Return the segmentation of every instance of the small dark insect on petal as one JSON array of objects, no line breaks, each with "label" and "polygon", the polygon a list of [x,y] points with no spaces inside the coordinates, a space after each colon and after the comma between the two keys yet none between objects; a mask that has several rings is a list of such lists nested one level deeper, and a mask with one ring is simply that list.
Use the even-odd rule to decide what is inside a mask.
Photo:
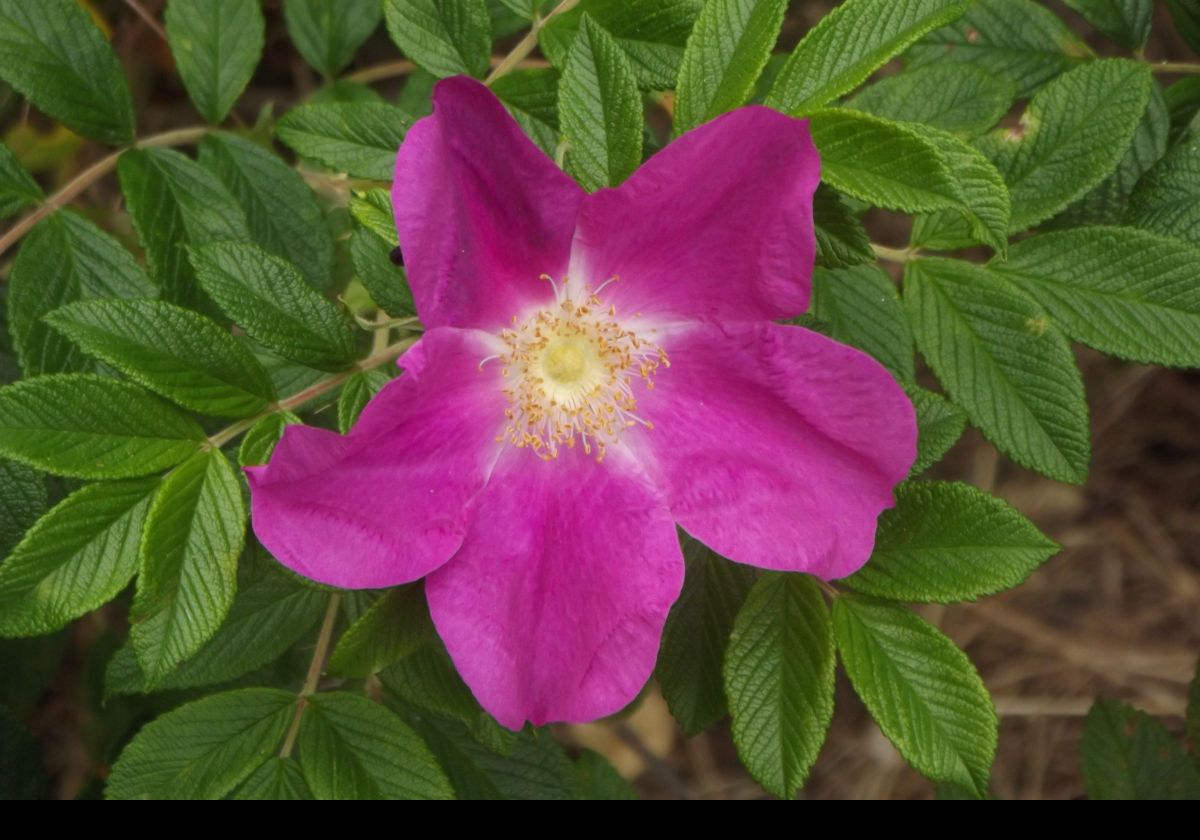
[{"label": "small dark insect on petal", "polygon": [[393,263],[398,266],[404,266],[404,260],[401,248],[398,246],[392,250],[390,254],[390,258]]}]

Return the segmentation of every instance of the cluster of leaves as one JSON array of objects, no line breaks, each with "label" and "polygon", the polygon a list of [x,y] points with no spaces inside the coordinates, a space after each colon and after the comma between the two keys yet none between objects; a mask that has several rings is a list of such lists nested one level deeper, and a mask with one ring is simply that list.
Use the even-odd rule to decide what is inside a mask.
[{"label": "cluster of leaves", "polygon": [[[0,145],[0,215],[35,219],[8,274],[5,379],[0,408],[0,637],[49,635],[132,588],[129,637],[107,662],[106,695],[152,695],[170,710],[140,730],[112,768],[108,797],[621,797],[630,790],[598,755],[569,756],[546,732],[502,730],[472,699],[431,628],[420,587],[342,595],[291,577],[248,536],[243,467],[264,463],[288,423],[349,428],[419,330],[403,275],[388,257],[396,242],[387,182],[396,150],[412,122],[427,112],[432,80],[454,74],[489,75],[493,40],[527,28],[551,66],[501,70],[488,82],[532,139],[589,190],[619,183],[664,141],[645,125],[646,107],[669,108],[675,135],[751,100],[809,120],[824,166],[815,209],[820,254],[808,324],[876,356],[910,392],[921,426],[918,463],[880,523],[876,551],[868,567],[826,593],[807,575],[754,574],[688,541],[686,589],[669,617],[656,675],[676,719],[692,734],[730,713],[740,758],[770,793],[794,797],[815,761],[831,717],[837,660],[884,733],[918,771],[973,796],[986,796],[998,725],[989,695],[966,654],[905,604],[965,602],[1018,585],[1058,548],[1005,502],[964,484],[919,480],[971,423],[1015,462],[1059,481],[1083,482],[1089,462],[1087,407],[1070,340],[1125,359],[1175,366],[1200,365],[1200,91],[1190,78],[1162,91],[1143,62],[1096,56],[1057,16],[1031,0],[845,0],[788,54],[774,53],[787,0],[284,0],[283,17],[293,46],[328,82],[312,99],[246,133],[219,129],[254,74],[264,45],[264,19],[257,0],[168,0],[164,28],[188,97],[208,125],[135,140],[134,100],[110,44],[75,0],[0,0],[0,77],[39,110],[85,137],[110,145],[134,242],[47,198],[10,149]],[[379,26],[416,66],[395,103],[342,73]],[[1070,3],[1118,46],[1138,51],[1149,35],[1150,0]],[[906,263],[900,291],[879,264],[861,217],[871,207],[913,216],[911,246],[880,251]],[[1180,1],[1180,29],[1200,50],[1200,15]],[[944,395],[917,385],[917,350],[945,389]],[[986,264],[934,253],[989,248]],[[337,690],[317,690],[326,647]],[[903,71],[868,81],[897,56]],[[273,137],[296,154],[296,167],[279,155]],[[1019,102],[1019,125],[997,127]],[[196,144],[194,158],[168,147]]]}]

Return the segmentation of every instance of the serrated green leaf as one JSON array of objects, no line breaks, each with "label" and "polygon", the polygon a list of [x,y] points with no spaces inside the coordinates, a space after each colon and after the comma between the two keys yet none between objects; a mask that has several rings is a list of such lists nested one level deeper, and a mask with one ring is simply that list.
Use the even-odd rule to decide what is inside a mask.
[{"label": "serrated green leaf", "polygon": [[273,756],[255,770],[232,795],[235,800],[303,801],[315,799],[298,764],[294,759]]},{"label": "serrated green leaf", "polygon": [[219,243],[191,252],[193,264],[200,283],[221,309],[245,330],[248,335],[288,359],[315,368],[333,370],[345,368],[354,360],[356,353],[354,335],[346,318],[336,306],[307,285],[295,267],[255,246],[247,244]]},{"label": "serrated green leaf", "polygon": [[787,800],[795,797],[818,755],[832,717],[835,659],[829,611],[813,578],[801,574],[767,573],[758,580],[737,616],[726,657],[724,673],[735,741],[740,759],[757,781],[773,794]]},{"label": "serrated green leaf", "polygon": [[0,143],[0,219],[5,219],[42,200],[44,196],[42,189],[23,167],[6,144]]},{"label": "serrated green leaf", "polygon": [[558,108],[560,127],[567,142],[566,169],[585,189],[592,191],[607,186],[617,186],[641,164],[643,129],[642,105],[631,66],[614,39],[597,24],[585,15],[570,50],[560,85]]},{"label": "serrated green leaf", "polygon": [[727,710],[723,681],[722,668],[734,620],[756,578],[753,570],[724,559],[693,538],[685,536],[683,543],[687,571],[681,595],[669,612],[664,629],[656,667],[656,677],[672,714],[689,736],[697,734],[725,715]]},{"label": "serrated green leaf", "polygon": [[1088,713],[1080,743],[1085,790],[1091,800],[1200,800],[1200,774],[1162,724],[1140,711],[1117,701],[1099,699]]},{"label": "serrated green leaf", "polygon": [[148,684],[153,686],[213,637],[230,610],[236,590],[237,562],[244,543],[247,514],[241,484],[227,458],[217,450],[195,455],[164,479],[148,515],[140,548],[140,574],[131,612],[131,640]]},{"label": "serrated green leaf", "polygon": [[990,129],[1007,113],[1016,97],[1017,88],[1012,82],[970,65],[931,64],[884,78],[868,87],[849,102],[851,108],[893,120],[920,123],[961,136],[972,137]]},{"label": "serrated green leaf", "polygon": [[826,184],[818,184],[813,200],[813,216],[817,246],[816,264],[834,269],[846,268],[875,260],[875,255],[865,229],[838,193]]},{"label": "serrated green leaf", "polygon": [[192,411],[222,417],[244,417],[259,412],[276,398],[271,380],[251,352],[224,329],[199,314],[159,300],[106,300],[77,302],[55,310],[44,320],[91,355],[105,362],[146,387]]},{"label": "serrated green leaf", "polygon": [[473,726],[485,713],[457,672],[439,639],[433,638],[412,654],[384,669],[380,674],[383,684],[404,701],[417,708],[429,713],[458,720]]},{"label": "serrated green leaf", "polygon": [[393,42],[421,67],[439,77],[463,74],[481,77],[486,74],[489,66],[491,42],[491,19],[484,0],[384,0],[383,9],[388,32]]},{"label": "serrated green leaf", "polygon": [[251,688],[209,696],[187,704],[159,718],[144,727],[124,749],[114,766],[106,788],[107,800],[146,799],[220,799],[248,777],[278,748],[298,700],[294,694],[276,689]]},{"label": "serrated green leaf", "polygon": [[343,386],[339,397],[337,410],[338,416],[338,427],[342,434],[348,433],[367,404],[392,379],[378,368],[358,373],[349,378]]},{"label": "serrated green leaf", "polygon": [[925,34],[958,18],[971,4],[962,0],[909,0],[901,4],[887,0],[847,0],[827,15],[805,35],[779,74],[765,101],[766,106],[797,116],[808,114],[857,87],[873,72]]},{"label": "serrated green leaf", "polygon": [[129,88],[115,53],[86,10],[73,0],[42,0],[32,3],[21,0],[0,0],[0,77],[9,83],[39,109],[82,135],[114,145],[130,141],[134,135],[134,115]]},{"label": "serrated green leaf", "polygon": [[1091,50],[1052,12],[1032,0],[977,0],[970,9],[954,23],[928,34],[910,49],[907,55],[913,67],[935,62],[967,64],[1016,83],[1019,98],[1026,98],[1046,81],[1092,57]]},{"label": "serrated green leaf", "polygon": [[336,171],[343,171],[355,177],[391,181],[396,153],[412,120],[399,108],[385,104],[364,102],[348,104],[317,104],[300,106],[289,111],[275,127],[279,138],[299,154],[312,158]]},{"label": "serrated green leaf", "polygon": [[235,135],[220,133],[204,137],[199,148],[199,163],[217,176],[245,210],[252,240],[268,251],[284,258],[297,267],[313,287],[324,291],[330,287],[333,246],[323,216],[312,191],[295,169],[285,164],[278,156],[246,139]]},{"label": "serrated green leaf", "polygon": [[383,241],[392,249],[399,245],[390,195],[386,189],[376,188],[366,191],[353,193],[349,205],[350,213],[361,225]]},{"label": "serrated green leaf", "polygon": [[89,479],[111,479],[148,475],[178,464],[200,448],[205,434],[194,421],[134,385],[91,374],[64,374],[37,377],[0,388],[0,454],[56,475]]},{"label": "serrated green leaf", "polygon": [[912,382],[915,376],[913,337],[894,282],[878,265],[861,265],[842,270],[816,269],[813,274],[813,293],[810,305],[812,314],[830,326],[830,336],[867,352],[883,364],[901,382]]},{"label": "serrated green leaf", "polygon": [[0,636],[38,635],[52,632],[112,599],[127,585],[137,568],[137,548],[152,494],[158,484],[156,478],[89,485],[70,495],[37,521],[0,567]]},{"label": "serrated green leaf", "polygon": [[394,264],[391,259],[392,249],[385,241],[364,228],[356,228],[350,237],[350,253],[355,273],[375,303],[383,310],[394,317],[403,317],[415,315],[415,305],[404,269]]},{"label": "serrated green leaf", "polygon": [[[6,557],[11,549],[19,542],[24,534],[44,513],[49,503],[45,479],[41,474],[25,465],[0,459],[0,560]],[[4,575],[3,569],[0,565],[0,578]]]},{"label": "serrated green leaf", "polygon": [[31,733],[14,714],[0,705],[0,801],[19,801],[49,799],[50,784],[45,772],[41,748]]},{"label": "serrated green leaf", "polygon": [[248,84],[262,54],[265,25],[259,2],[255,0],[169,0],[165,14],[165,27],[172,54],[188,95],[199,113],[210,123],[217,124],[223,120]]},{"label": "serrated green leaf", "polygon": [[1060,550],[1058,545],[1041,534],[1032,523],[1004,501],[966,484],[946,482],[907,482],[896,489],[896,506],[880,516],[874,551],[867,565],[842,582],[855,590],[881,598],[907,602],[948,603],[972,600],[1018,586],[1043,562]]},{"label": "serrated green leaf", "polygon": [[579,29],[582,16],[586,14],[613,36],[626,55],[641,88],[645,90],[667,90],[675,87],[686,43],[704,0],[583,0],[574,8],[551,19],[539,32],[539,46],[554,66],[561,70],[565,68],[570,47]]},{"label": "serrated green leaf", "polygon": [[752,92],[777,40],[787,6],[787,0],[708,0],[698,17],[686,45],[677,83],[674,111],[674,134],[679,135],[745,103]]},{"label": "serrated green leaf", "polygon": [[1190,138],[1195,139],[1196,129],[1200,124],[1200,76],[1189,76],[1163,89],[1163,97],[1166,103],[1170,119],[1169,142],[1173,144]]},{"label": "serrated green leaf", "polygon": [[311,790],[318,799],[449,799],[454,797],[453,789],[427,746],[398,716],[360,696],[343,693],[320,693],[312,696],[302,718],[298,741],[299,761]]},{"label": "serrated green leaf", "polygon": [[268,463],[278,442],[287,426],[301,423],[300,418],[291,412],[277,412],[264,417],[248,430],[239,447],[238,454],[238,462],[240,467],[259,466]]},{"label": "serrated green leaf", "polygon": [[956,783],[981,798],[987,795],[989,773],[996,751],[998,722],[992,701],[972,663],[954,643],[934,627],[902,607],[858,596],[842,596],[834,602],[833,625],[839,653],[852,685],[883,732],[915,769],[935,781]]},{"label": "serrated green leaf", "polygon": [[1063,0],[1067,5],[1079,13],[1098,29],[1120,45],[1133,50],[1139,50],[1144,47],[1150,33],[1153,10],[1152,0]]},{"label": "serrated green leaf", "polygon": [[991,263],[988,270],[1017,284],[1041,305],[1069,337],[1107,353],[1142,362],[1183,367],[1200,367],[1200,287],[1196,282],[1200,251],[1196,246],[1131,228],[1097,227],[1044,234],[1026,239],[1013,248],[1009,261]]},{"label": "serrated green leaf", "polygon": [[434,631],[425,600],[423,587],[419,583],[391,589],[342,634],[328,664],[329,673],[345,677],[366,677],[411,654],[428,640]]},{"label": "serrated green leaf", "polygon": [[73,371],[88,368],[88,362],[71,343],[49,327],[42,319],[44,315],[65,304],[84,299],[121,297],[148,298],[157,296],[157,289],[129,252],[110,236],[82,217],[68,211],[59,211],[40,222],[25,239],[11,271],[8,293],[8,318],[14,347],[26,376]]},{"label": "serrated green leaf", "polygon": [[310,65],[329,78],[337,76],[352,60],[358,48],[376,29],[382,17],[382,8],[377,0],[285,0],[283,10],[286,27],[292,43]]},{"label": "serrated green leaf", "polygon": [[195,279],[185,248],[226,240],[248,241],[250,234],[244,211],[216,176],[179,152],[170,149],[151,148],[131,150],[122,155],[118,165],[118,173],[128,209],[139,239],[145,250],[155,278],[166,299],[187,306],[198,300]]},{"label": "serrated green leaf", "polygon": [[906,391],[913,403],[916,414],[918,430],[917,457],[910,471],[910,477],[918,475],[940,460],[960,438],[967,420],[966,414],[953,403],[933,392],[917,386],[909,386]]},{"label": "serrated green leaf", "polygon": [[1127,219],[1130,224],[1157,233],[1200,244],[1200,137],[1189,141],[1173,149],[1140,180],[1132,195]]},{"label": "serrated green leaf", "polygon": [[558,87],[560,79],[558,71],[552,68],[533,68],[513,71],[494,80],[490,88],[504,104],[526,133],[547,155],[553,155],[559,142]]},{"label": "serrated green leaf", "polygon": [[1086,478],[1090,453],[1086,403],[1080,373],[1066,340],[1037,304],[1000,275],[970,264],[953,260],[927,259],[907,263],[904,297],[918,347],[953,399],[989,439],[1018,463],[1057,480],[1080,483]]}]

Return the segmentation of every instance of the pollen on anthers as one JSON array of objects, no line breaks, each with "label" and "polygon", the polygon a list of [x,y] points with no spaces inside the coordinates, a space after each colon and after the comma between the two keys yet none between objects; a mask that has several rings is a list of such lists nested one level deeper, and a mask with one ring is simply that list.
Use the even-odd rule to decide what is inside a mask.
[{"label": "pollen on anthers", "polygon": [[666,352],[650,338],[653,328],[640,333],[621,324],[614,306],[605,306],[598,295],[618,277],[613,277],[595,289],[563,279],[560,284],[548,275],[541,275],[554,289],[554,302],[523,318],[514,316],[512,328],[501,331],[502,351],[481,361],[480,366],[494,361],[501,365],[505,384],[507,428],[501,438],[520,448],[528,447],[545,460],[557,459],[561,447],[581,446],[586,453],[603,462],[608,446],[618,441],[625,429],[640,424],[651,430],[653,425],[638,415],[634,386],[639,379],[650,389],[658,367],[670,367]]}]

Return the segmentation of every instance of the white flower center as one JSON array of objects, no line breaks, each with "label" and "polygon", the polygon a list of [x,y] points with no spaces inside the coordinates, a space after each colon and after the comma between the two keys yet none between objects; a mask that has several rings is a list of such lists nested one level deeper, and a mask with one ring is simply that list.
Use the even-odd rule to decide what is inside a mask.
[{"label": "white flower center", "polygon": [[631,384],[640,377],[650,389],[656,369],[670,366],[666,353],[654,342],[621,324],[612,305],[606,309],[597,295],[608,283],[595,290],[583,286],[571,292],[571,283],[565,278],[561,286],[544,274],[555,290],[555,303],[522,319],[513,318],[513,328],[499,333],[505,349],[495,357],[503,364],[508,425],[502,438],[519,447],[528,447],[546,460],[557,458],[561,446],[573,447],[578,439],[585,452],[602,462],[609,444],[615,443],[625,429],[636,424],[654,427],[636,414],[637,404]]}]

